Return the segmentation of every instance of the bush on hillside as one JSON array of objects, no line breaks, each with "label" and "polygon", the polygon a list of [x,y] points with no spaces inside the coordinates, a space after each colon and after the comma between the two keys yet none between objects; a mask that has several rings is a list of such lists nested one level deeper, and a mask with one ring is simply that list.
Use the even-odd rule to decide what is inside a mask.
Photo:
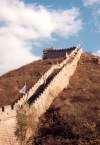
[{"label": "bush on hillside", "polygon": [[29,107],[29,105],[27,103],[23,106],[25,107],[23,107],[17,111],[17,115],[16,119],[17,117],[16,129],[15,134],[21,145],[25,145],[27,141],[31,135],[32,134],[34,135],[37,129],[37,116],[36,111],[34,107],[35,106]]}]

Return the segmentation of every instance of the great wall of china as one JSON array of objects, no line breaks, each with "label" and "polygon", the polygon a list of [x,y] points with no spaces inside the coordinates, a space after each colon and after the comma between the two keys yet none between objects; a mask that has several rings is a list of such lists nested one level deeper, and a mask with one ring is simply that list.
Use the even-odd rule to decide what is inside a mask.
[{"label": "great wall of china", "polygon": [[[34,106],[37,112],[38,117],[39,117],[48,109],[55,97],[57,97],[60,92],[66,87],[68,86],[70,78],[74,73],[76,69],[77,65],[78,62],[82,53],[82,48],[77,48],[70,53],[74,54],[72,53],[76,52],[76,54],[73,60],[66,59],[62,62],[60,64],[54,65],[44,74],[48,80],[48,82],[44,89],[38,93],[40,94],[36,93],[39,87],[41,90],[41,86],[44,84],[43,77],[45,76],[42,76],[28,92],[24,95],[23,95],[21,99],[16,102],[13,106],[10,105],[0,108],[0,128],[1,132],[0,137],[0,145],[10,145],[12,141],[12,145],[13,145],[13,143],[16,145],[19,143],[17,142],[15,143],[14,130],[16,122],[16,112],[18,108],[19,107],[23,105],[24,105],[25,101],[31,102],[31,105]],[[32,97],[36,96],[35,99]],[[33,102],[32,100],[31,98],[33,98]],[[62,83],[59,83],[60,82]]]}]

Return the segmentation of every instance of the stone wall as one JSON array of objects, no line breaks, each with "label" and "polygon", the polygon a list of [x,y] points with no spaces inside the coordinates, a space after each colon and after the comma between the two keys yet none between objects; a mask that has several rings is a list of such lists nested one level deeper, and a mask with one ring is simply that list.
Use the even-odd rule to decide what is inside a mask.
[{"label": "stone wall", "polygon": [[[5,106],[1,108],[0,109],[0,120],[4,120],[8,118],[8,119],[12,117],[16,116],[16,110],[17,110],[19,106],[23,105],[35,92],[39,87],[41,85],[44,83],[43,76],[42,74],[42,77],[36,82],[34,86],[33,85],[31,89],[30,87],[30,90],[17,101],[13,106],[9,105]],[[67,63],[68,59],[66,59],[61,62],[61,63],[54,65],[46,72],[45,72],[44,76],[45,75],[47,79],[49,75],[51,75],[52,72],[56,69],[61,68]],[[71,54],[72,54],[76,51],[78,50],[76,49],[72,51]]]},{"label": "stone wall", "polygon": [[[70,78],[74,73],[76,69],[78,61],[80,58],[82,51],[82,49],[80,49],[73,60],[72,61],[71,63],[67,64],[66,63],[62,70],[58,73],[47,87],[48,88],[45,88],[44,92],[39,96],[33,105],[34,105],[37,111],[37,114],[39,118],[47,109],[48,109],[52,102],[54,98],[58,96],[58,95],[64,88],[68,86]],[[59,83],[60,82],[62,83]]]},{"label": "stone wall", "polygon": [[15,108],[10,105],[6,106],[5,106],[1,108],[0,109],[0,121],[8,119],[16,116],[16,108]]},{"label": "stone wall", "polygon": [[[37,114],[38,119],[42,114],[46,112],[46,111],[49,107],[54,99],[55,98],[56,98],[61,91],[68,86],[70,78],[74,73],[76,69],[78,61],[80,58],[82,51],[82,49],[77,49],[72,52],[72,53],[77,52],[77,53],[74,59],[69,63],[68,64],[68,59],[66,59],[61,63],[57,65],[53,66],[46,72],[47,77],[48,76],[52,73],[53,69],[60,67],[61,68],[62,66],[62,68],[58,74],[53,78],[49,84],[45,89],[42,94],[39,95],[39,96],[32,105],[36,108]],[[13,106],[7,105],[9,106],[5,106],[2,108],[0,108],[0,141],[0,145],[19,145],[18,141],[17,141],[15,136],[14,134],[16,123],[16,114],[17,106],[19,105],[23,105],[26,100],[31,97],[32,93],[43,83],[43,79],[41,77],[38,82],[32,87],[28,93],[23,96],[21,100],[20,100]],[[60,82],[62,83],[59,83]]]},{"label": "stone wall", "polygon": [[6,120],[1,121],[0,124],[0,145],[19,145],[19,143],[16,138],[14,132],[15,132],[16,122],[15,116],[14,118],[10,118]]}]

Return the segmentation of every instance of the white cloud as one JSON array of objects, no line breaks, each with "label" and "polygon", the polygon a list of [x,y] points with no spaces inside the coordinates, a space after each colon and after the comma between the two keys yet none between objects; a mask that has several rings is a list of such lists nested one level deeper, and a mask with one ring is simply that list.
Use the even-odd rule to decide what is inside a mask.
[{"label": "white cloud", "polygon": [[92,6],[96,4],[100,4],[100,0],[82,0],[84,5],[87,6]]},{"label": "white cloud", "polygon": [[60,35],[65,37],[69,37],[73,35],[77,34],[82,27],[82,25],[81,20],[77,20],[78,15],[79,17],[79,13],[78,9],[74,8],[72,8],[72,9],[60,12],[56,12],[54,11],[51,15],[55,25],[54,30],[54,31]]},{"label": "white cloud", "polygon": [[94,22],[95,30],[92,31],[99,32],[100,32],[100,0],[82,0],[82,1],[84,5],[84,6],[92,8],[91,9],[91,13],[93,17]]},{"label": "white cloud", "polygon": [[100,50],[97,51],[97,56],[100,56]]},{"label": "white cloud", "polygon": [[94,31],[99,32],[100,32],[100,9],[96,9],[98,10],[94,10],[93,15],[95,27],[96,30]]},{"label": "white cloud", "polygon": [[48,9],[43,6],[38,6],[34,4],[28,5],[30,4],[25,4],[24,1],[18,0],[0,0],[0,74],[2,74],[11,69],[13,69],[19,67],[36,59],[38,59],[38,57],[33,55],[32,50],[32,44],[34,45],[41,46],[40,41],[40,40],[45,39],[53,39],[53,34],[55,33],[63,37],[68,38],[71,36],[76,35],[82,28],[82,23],[80,19],[79,18],[79,10],[76,8],[72,8],[68,10],[54,10]]},{"label": "white cloud", "polygon": [[100,14],[100,9],[96,12],[99,14]]},{"label": "white cloud", "polygon": [[96,56],[100,56],[100,51],[99,49],[96,53],[91,53]]}]

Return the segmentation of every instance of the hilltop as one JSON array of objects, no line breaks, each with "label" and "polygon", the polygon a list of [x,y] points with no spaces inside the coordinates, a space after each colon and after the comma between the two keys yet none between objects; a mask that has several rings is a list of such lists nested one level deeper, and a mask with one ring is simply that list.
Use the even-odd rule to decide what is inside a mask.
[{"label": "hilltop", "polygon": [[31,138],[28,143],[30,145],[32,144],[37,145],[99,145],[100,143],[100,62],[100,58],[92,55],[88,53],[83,53],[77,67],[75,74],[71,77],[70,82],[68,88],[65,88],[53,102],[48,110],[40,119],[40,121],[38,127],[38,131],[35,137],[35,140]]}]

